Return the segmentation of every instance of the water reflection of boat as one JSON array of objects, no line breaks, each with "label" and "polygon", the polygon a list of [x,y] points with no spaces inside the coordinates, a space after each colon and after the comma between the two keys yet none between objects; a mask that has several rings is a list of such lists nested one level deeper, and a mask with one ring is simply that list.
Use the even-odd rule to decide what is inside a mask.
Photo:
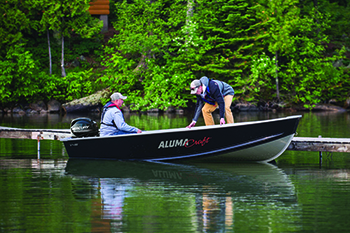
[{"label": "water reflection of boat", "polygon": [[[156,231],[164,230],[171,226],[174,232],[181,232],[181,225],[191,225],[191,231],[200,232],[217,232],[234,227],[235,223],[250,218],[253,210],[255,215],[264,216],[268,215],[272,218],[268,222],[281,222],[289,211],[295,207],[296,201],[294,187],[284,172],[273,164],[261,163],[242,164],[238,163],[232,164],[214,163],[190,164],[119,161],[84,160],[69,159],[66,168],[66,174],[72,177],[74,194],[77,199],[91,199],[94,206],[100,207],[98,211],[94,211],[94,219],[99,219],[99,223],[93,223],[92,227],[104,225],[112,228],[104,230],[113,232],[125,230],[126,222],[134,222],[131,232]],[[137,225],[141,219],[147,219],[147,225]],[[178,217],[182,218],[180,226],[177,221]]]},{"label": "water reflection of boat", "polygon": [[289,195],[294,195],[294,189],[287,176],[283,171],[273,164],[267,163],[200,163],[190,164],[168,163],[160,163],[121,161],[93,160],[84,160],[70,159],[67,164],[66,169],[67,174],[73,175],[79,177],[133,179],[143,182],[152,181],[157,181],[175,183],[179,185],[213,185],[228,192],[263,193],[266,195],[270,193],[274,196],[283,189],[283,193],[289,193]]}]

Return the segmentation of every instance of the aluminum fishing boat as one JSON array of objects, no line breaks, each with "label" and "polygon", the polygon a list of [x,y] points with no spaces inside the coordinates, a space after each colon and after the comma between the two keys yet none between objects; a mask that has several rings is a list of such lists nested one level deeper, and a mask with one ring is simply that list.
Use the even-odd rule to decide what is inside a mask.
[{"label": "aluminum fishing boat", "polygon": [[223,162],[244,161],[269,162],[280,156],[287,148],[296,132],[301,115],[296,115],[282,118],[221,125],[203,126],[190,128],[183,128],[146,131],[140,134],[134,134],[110,136],[101,137],[97,136],[81,137],[69,137],[61,139],[64,144],[70,158],[106,159],[125,160],[161,161],[182,160],[211,161],[213,160]]}]

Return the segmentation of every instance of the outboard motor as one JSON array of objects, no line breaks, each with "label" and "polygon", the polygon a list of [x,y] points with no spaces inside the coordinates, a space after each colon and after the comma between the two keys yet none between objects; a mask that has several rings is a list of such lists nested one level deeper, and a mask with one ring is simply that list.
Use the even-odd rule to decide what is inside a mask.
[{"label": "outboard motor", "polygon": [[72,120],[70,130],[71,128],[71,133],[76,137],[87,137],[98,136],[99,134],[99,130],[96,122],[89,118],[81,117],[82,118],[77,118]]}]

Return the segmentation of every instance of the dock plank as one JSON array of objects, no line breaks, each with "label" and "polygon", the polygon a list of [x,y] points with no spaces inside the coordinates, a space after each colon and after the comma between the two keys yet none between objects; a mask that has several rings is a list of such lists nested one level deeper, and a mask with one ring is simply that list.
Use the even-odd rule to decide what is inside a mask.
[{"label": "dock plank", "polygon": [[305,151],[338,152],[350,152],[350,138],[326,138],[302,137],[294,137],[291,142],[287,150],[300,151]]},{"label": "dock plank", "polygon": [[[72,136],[69,129],[26,129],[16,128],[4,127],[0,126],[0,138],[24,139],[30,139],[51,140],[59,140],[63,138]],[[40,138],[37,137],[39,136]]]}]

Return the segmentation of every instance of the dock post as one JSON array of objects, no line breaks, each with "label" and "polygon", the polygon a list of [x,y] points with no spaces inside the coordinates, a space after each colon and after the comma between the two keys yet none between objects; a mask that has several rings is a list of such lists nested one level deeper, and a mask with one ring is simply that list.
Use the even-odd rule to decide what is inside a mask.
[{"label": "dock post", "polygon": [[[322,163],[322,151],[319,151],[319,165],[321,169]],[[319,134],[318,138],[322,138],[321,134],[320,136]]]},{"label": "dock post", "polygon": [[42,139],[41,134],[38,134],[37,139],[37,144],[38,154],[37,159],[40,160],[40,140]]}]

